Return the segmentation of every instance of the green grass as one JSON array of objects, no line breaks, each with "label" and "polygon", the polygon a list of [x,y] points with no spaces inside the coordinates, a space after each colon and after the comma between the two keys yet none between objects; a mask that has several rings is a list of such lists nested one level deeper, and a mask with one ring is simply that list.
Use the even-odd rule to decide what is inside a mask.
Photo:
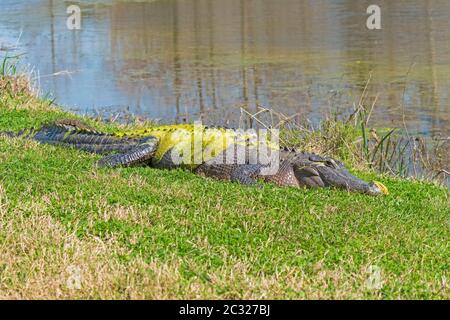
[{"label": "green grass", "polygon": [[[267,185],[260,189],[206,179],[182,170],[167,171],[148,168],[97,169],[92,166],[99,157],[74,150],[42,145],[22,139],[0,138],[0,297],[27,298],[278,298],[308,299],[315,298],[426,299],[449,299],[449,190],[429,183],[382,176],[369,172],[356,172],[361,177],[379,180],[389,187],[390,195],[385,197],[373,197],[336,190],[308,190],[278,187]],[[23,95],[13,96],[0,92],[0,130],[18,130],[33,127],[61,117],[75,116],[49,106],[48,102]],[[381,269],[381,285],[375,288],[368,286],[371,265]],[[70,286],[74,268],[79,271],[79,287]]]}]

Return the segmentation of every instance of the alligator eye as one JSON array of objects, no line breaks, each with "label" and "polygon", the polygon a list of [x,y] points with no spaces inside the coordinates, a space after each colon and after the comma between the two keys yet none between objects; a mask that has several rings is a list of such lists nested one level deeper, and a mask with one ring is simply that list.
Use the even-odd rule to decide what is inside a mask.
[{"label": "alligator eye", "polygon": [[332,159],[327,159],[325,162],[327,166],[334,168],[338,168],[338,164]]}]

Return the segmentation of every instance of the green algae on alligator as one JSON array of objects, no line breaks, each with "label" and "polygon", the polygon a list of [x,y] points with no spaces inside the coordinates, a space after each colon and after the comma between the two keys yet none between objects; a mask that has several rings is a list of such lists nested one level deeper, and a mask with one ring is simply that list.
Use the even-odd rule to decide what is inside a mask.
[{"label": "green algae on alligator", "polygon": [[[366,182],[351,174],[342,162],[332,158],[293,150],[281,149],[266,137],[262,139],[255,139],[254,133],[233,129],[211,128],[195,124],[153,126],[148,128],[132,131],[126,131],[110,134],[99,132],[79,121],[62,119],[38,129],[18,134],[44,143],[72,147],[92,153],[107,154],[96,165],[107,167],[147,165],[158,168],[169,168],[183,167],[208,177],[236,182],[246,185],[255,185],[258,180],[274,183],[281,186],[322,188],[320,187],[333,187],[373,195],[389,194],[387,188],[380,182]],[[273,162],[261,161],[260,151],[265,148],[269,150],[271,160],[276,160],[276,166],[272,167]],[[200,155],[195,150],[196,137],[200,143]],[[11,137],[16,134],[5,133]]]}]

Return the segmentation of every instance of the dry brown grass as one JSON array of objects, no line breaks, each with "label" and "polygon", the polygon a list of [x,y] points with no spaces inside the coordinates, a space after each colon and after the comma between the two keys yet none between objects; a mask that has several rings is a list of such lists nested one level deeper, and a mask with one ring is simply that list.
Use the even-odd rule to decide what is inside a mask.
[{"label": "dry brown grass", "polygon": [[0,76],[0,91],[8,92],[13,98],[20,96],[34,96],[34,91],[30,83],[28,76],[24,75],[16,75],[14,76]]}]

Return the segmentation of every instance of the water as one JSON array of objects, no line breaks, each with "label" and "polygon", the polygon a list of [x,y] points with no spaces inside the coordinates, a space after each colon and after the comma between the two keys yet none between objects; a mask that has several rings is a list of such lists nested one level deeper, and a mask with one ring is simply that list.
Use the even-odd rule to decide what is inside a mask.
[{"label": "water", "polygon": [[[110,115],[124,111],[165,122],[184,122],[201,118],[208,122],[236,125],[242,120],[241,106],[254,114],[260,105],[286,114],[309,119],[314,123],[330,112],[346,112],[358,101],[371,74],[367,95],[368,104],[378,97],[371,119],[374,126],[389,127],[402,127],[404,121],[411,132],[427,136],[448,137],[450,120],[450,2],[446,0],[426,1],[376,1],[381,8],[382,30],[367,30],[366,25],[366,9],[373,1],[230,0],[90,1],[24,0],[2,0],[0,20],[0,56],[7,50],[16,53],[26,53],[21,63],[34,68],[38,75],[38,83],[43,93],[52,93],[57,103],[68,109],[91,115],[103,114]],[[82,12],[82,30],[73,31],[66,28],[66,7],[71,4],[79,5]]]}]

